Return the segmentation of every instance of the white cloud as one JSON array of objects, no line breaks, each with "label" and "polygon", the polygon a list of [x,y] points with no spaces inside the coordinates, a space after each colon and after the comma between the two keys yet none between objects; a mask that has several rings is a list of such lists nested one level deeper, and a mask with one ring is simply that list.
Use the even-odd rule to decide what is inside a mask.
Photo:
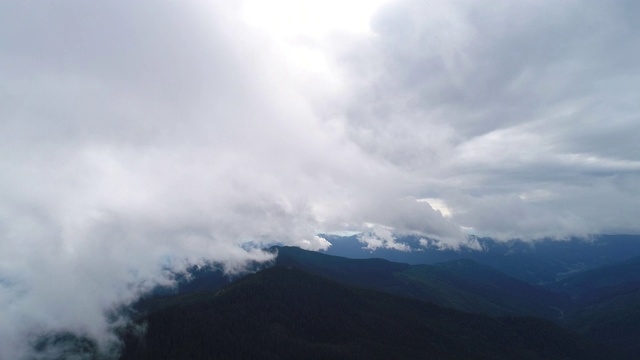
[{"label": "white cloud", "polygon": [[379,248],[390,249],[407,252],[412,250],[407,244],[398,242],[392,231],[394,229],[387,227],[373,224],[369,224],[370,231],[361,234],[357,237],[360,242],[365,245],[364,249],[373,251]]},{"label": "white cloud", "polygon": [[479,234],[504,238],[560,237],[602,232],[640,232],[628,214],[640,215],[640,208],[630,203],[640,198],[639,191],[621,185],[638,179],[640,154],[637,139],[640,109],[634,101],[640,95],[633,84],[639,77],[638,26],[627,14],[638,6],[629,0],[592,4],[573,3],[493,1],[489,4],[465,1],[406,1],[395,2],[377,16],[373,26],[378,36],[364,40],[342,55],[343,65],[352,76],[347,132],[354,142],[371,154],[402,169],[411,181],[406,193],[421,198],[436,198],[445,203],[452,215],[449,220],[462,228],[471,228]]},{"label": "white cloud", "polygon": [[264,51],[264,45],[251,39],[251,32],[228,15],[234,11],[221,5],[211,8],[190,4],[113,2],[95,5],[72,1],[55,4],[5,3],[2,12],[2,40],[9,44],[0,59],[4,63],[0,132],[2,163],[0,202],[0,276],[3,285],[0,297],[0,358],[20,358],[27,350],[29,335],[60,329],[90,335],[107,350],[114,340],[104,313],[167,280],[162,268],[169,265],[176,271],[207,261],[221,262],[232,272],[249,260],[267,260],[272,255],[257,251],[248,252],[241,247],[248,241],[259,243],[281,242],[313,249],[326,248],[329,243],[315,235],[320,226],[312,205],[319,199],[343,200],[330,195],[333,189],[343,189],[356,171],[354,163],[366,165],[369,160],[313,114],[309,102],[300,95],[285,70],[268,66],[279,61]]},{"label": "white cloud", "polygon": [[[638,232],[639,176],[638,24],[631,15],[636,2],[578,3],[494,1],[489,5],[466,1],[393,1],[382,7],[370,25],[366,20],[382,2],[351,2],[336,13],[314,2],[305,10],[290,2],[247,15],[247,6],[267,7],[264,2],[68,2],[9,1],[0,5],[0,65],[0,307],[0,358],[18,358],[25,350],[25,334],[33,330],[68,330],[88,334],[106,344],[112,339],[103,312],[166,280],[161,269],[168,264],[178,271],[188,264],[219,260],[232,272],[249,260],[265,260],[271,255],[243,249],[243,244],[279,242],[318,250],[330,245],[316,234],[335,231],[361,232],[373,223],[373,234],[360,236],[368,245],[403,249],[393,236],[410,233],[442,247],[474,246],[466,237],[467,230],[500,238],[560,237],[598,232]],[[276,20],[296,10],[304,16],[280,28]]]}]

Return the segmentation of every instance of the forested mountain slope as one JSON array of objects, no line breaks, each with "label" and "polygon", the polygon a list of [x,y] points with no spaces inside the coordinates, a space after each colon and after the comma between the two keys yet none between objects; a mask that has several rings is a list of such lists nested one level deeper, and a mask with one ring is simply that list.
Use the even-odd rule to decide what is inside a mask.
[{"label": "forested mountain slope", "polygon": [[174,301],[139,318],[138,322],[146,324],[146,335],[142,340],[128,335],[122,359],[302,359],[595,359],[600,358],[601,351],[579,337],[545,320],[515,317],[498,318],[460,312],[421,301],[349,286],[295,269],[276,266],[246,277],[218,291],[208,291],[185,295],[176,295]]},{"label": "forested mountain slope", "polygon": [[470,260],[458,260],[432,265],[412,265],[392,262],[381,259],[351,259],[307,251],[293,247],[278,247],[277,265],[295,267],[348,284],[380,290],[399,295],[417,298],[465,311],[495,315],[533,315],[554,320],[560,318],[563,309],[569,306],[567,297],[510,277],[490,267],[476,263]]}]

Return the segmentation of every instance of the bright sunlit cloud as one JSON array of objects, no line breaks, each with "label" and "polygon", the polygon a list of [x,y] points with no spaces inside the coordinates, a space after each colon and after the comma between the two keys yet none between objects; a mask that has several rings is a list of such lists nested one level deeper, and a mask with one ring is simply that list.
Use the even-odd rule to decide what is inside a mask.
[{"label": "bright sunlit cloud", "polygon": [[444,217],[449,218],[452,216],[451,211],[444,201],[444,200],[436,198],[424,198],[420,199],[417,199],[418,202],[422,202],[427,203],[435,210],[440,212]]},{"label": "bright sunlit cloud", "polygon": [[366,33],[370,31],[370,19],[382,4],[390,2],[387,0],[305,0],[301,1],[289,0],[264,1],[258,0],[247,0],[243,7],[243,17],[246,22],[251,25],[272,33],[283,38],[295,39],[300,37],[319,38],[335,31],[344,31],[354,33]]},{"label": "bright sunlit cloud", "polygon": [[302,1],[286,0],[267,1],[249,0],[242,5],[242,15],[243,21],[280,46],[284,60],[301,71],[332,77],[331,70],[333,66],[324,49],[331,37],[341,34],[358,35],[366,35],[371,33],[370,22],[372,17],[381,6],[391,0],[350,0],[346,1],[332,0],[306,0]]}]

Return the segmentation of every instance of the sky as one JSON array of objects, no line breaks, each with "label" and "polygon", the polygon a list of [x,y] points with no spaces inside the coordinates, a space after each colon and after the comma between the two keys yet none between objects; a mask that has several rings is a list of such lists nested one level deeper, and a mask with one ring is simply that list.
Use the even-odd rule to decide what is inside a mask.
[{"label": "sky", "polygon": [[529,241],[595,234],[640,234],[640,24],[636,20],[640,3],[631,0],[583,1],[510,0],[268,1],[133,1],[117,0],[105,2],[8,0],[0,3],[0,263],[0,358],[24,358],[37,335],[63,330],[91,337],[106,354],[119,347],[106,314],[156,285],[172,283],[169,271],[178,272],[191,265],[217,262],[230,272],[238,271],[250,261],[268,261],[272,256],[259,248],[275,242],[318,250],[331,246],[318,233],[363,232],[363,246],[406,250],[396,238],[404,234],[421,235],[441,247],[473,246],[468,234]]}]

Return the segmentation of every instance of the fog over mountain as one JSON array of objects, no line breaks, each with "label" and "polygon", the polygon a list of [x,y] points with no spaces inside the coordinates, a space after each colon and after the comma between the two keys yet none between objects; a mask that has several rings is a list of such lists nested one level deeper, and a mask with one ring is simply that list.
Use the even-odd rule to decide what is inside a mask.
[{"label": "fog over mountain", "polygon": [[0,3],[0,336],[0,359],[25,358],[38,335],[63,330],[95,338],[105,353],[119,347],[110,329],[127,320],[112,311],[191,265],[217,261],[232,273],[249,263],[273,258],[259,247],[273,242],[321,250],[331,245],[319,233],[366,231],[371,246],[397,248],[396,234],[421,235],[442,247],[474,246],[466,234],[528,241],[603,233],[640,233],[640,70],[640,25],[635,19],[640,7],[635,1],[484,1],[270,2],[270,7],[259,1],[125,1],[91,2],[68,0],[52,2],[8,0]]}]

